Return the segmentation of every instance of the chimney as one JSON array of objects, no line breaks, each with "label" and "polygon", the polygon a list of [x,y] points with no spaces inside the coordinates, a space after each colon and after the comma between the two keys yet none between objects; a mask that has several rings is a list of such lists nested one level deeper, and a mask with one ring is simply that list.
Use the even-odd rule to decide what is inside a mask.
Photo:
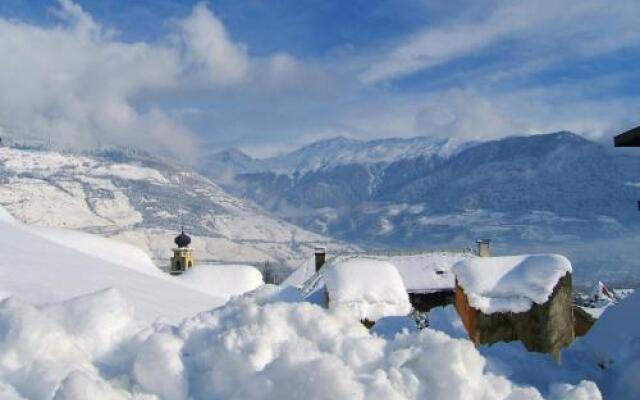
[{"label": "chimney", "polygon": [[316,247],[318,248],[315,248],[315,271],[318,272],[325,262],[325,248],[320,247]]},{"label": "chimney", "polygon": [[478,248],[477,252],[479,257],[491,257],[490,240],[488,239],[480,239],[476,241],[478,246]]}]

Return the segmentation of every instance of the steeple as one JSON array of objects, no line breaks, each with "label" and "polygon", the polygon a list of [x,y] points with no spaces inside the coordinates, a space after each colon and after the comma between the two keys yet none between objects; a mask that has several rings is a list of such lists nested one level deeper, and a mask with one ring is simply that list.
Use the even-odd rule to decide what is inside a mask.
[{"label": "steeple", "polygon": [[187,247],[189,246],[191,242],[191,238],[187,235],[185,234],[184,229],[184,225],[182,225],[181,229],[181,233],[177,236],[175,237],[174,242],[178,247],[178,248],[182,248]]},{"label": "steeple", "polygon": [[173,249],[173,256],[171,259],[171,264],[170,273],[174,275],[180,274],[190,268],[194,265],[193,250],[190,246],[191,242],[191,238],[184,232],[184,224],[181,227],[181,233],[174,238],[174,242],[177,247]]}]

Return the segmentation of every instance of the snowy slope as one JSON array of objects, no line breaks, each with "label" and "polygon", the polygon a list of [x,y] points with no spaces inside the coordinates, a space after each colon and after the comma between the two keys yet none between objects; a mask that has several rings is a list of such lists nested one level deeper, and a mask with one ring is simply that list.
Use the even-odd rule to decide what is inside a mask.
[{"label": "snowy slope", "polygon": [[41,226],[71,228],[118,238],[142,249],[161,264],[168,263],[173,237],[183,221],[188,232],[192,234],[197,260],[214,262],[219,260],[258,263],[267,261],[278,264],[295,265],[313,251],[313,246],[319,244],[340,248],[343,244],[271,217],[250,202],[233,197],[207,179],[188,169],[169,164],[143,154],[111,150],[82,155],[65,153],[43,149],[1,147],[0,152],[0,204],[22,221]]},{"label": "snowy slope", "polygon": [[[122,245],[108,240],[97,238],[93,240],[86,239],[87,235],[68,233],[63,237],[58,230],[52,235],[48,229],[43,231],[25,226],[11,218],[5,211],[0,209],[0,246],[3,250],[3,256],[0,260],[0,289],[2,297],[15,296],[35,304],[42,304],[64,300],[70,297],[108,288],[117,288],[134,308],[138,319],[152,321],[162,316],[176,321],[200,311],[221,305],[226,299],[221,296],[208,295],[172,281],[171,277],[154,268],[149,259],[133,251],[129,262],[125,262]],[[72,247],[85,245],[84,251],[79,251]],[[106,253],[112,255],[103,258]],[[76,241],[83,238],[87,240]]]}]

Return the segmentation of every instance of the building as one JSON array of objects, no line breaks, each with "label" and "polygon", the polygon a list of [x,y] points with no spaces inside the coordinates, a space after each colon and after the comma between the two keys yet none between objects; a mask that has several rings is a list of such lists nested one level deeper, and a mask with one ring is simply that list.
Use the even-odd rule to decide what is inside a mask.
[{"label": "building", "polygon": [[193,266],[195,262],[193,255],[193,249],[190,247],[191,239],[184,231],[184,227],[182,227],[181,232],[178,236],[175,237],[174,242],[177,247],[173,248],[173,255],[171,258],[170,272],[172,275],[176,275],[180,274]]},{"label": "building", "polygon": [[381,318],[392,316],[406,316],[411,312],[412,307],[402,279],[396,267],[390,262],[361,257],[336,261],[328,268],[323,277],[324,288],[318,289],[324,293],[325,307],[351,316],[355,319],[360,320],[366,327],[371,327]]},{"label": "building", "polygon": [[[286,286],[293,286],[299,288],[304,296],[310,295],[324,284],[323,276],[325,272],[324,265],[341,263],[350,260],[357,260],[362,259],[387,262],[393,265],[400,275],[413,308],[419,311],[428,312],[432,307],[442,306],[454,303],[455,295],[455,278],[451,270],[452,266],[459,261],[477,257],[480,251],[480,243],[477,251],[470,248],[442,249],[408,252],[372,252],[327,254],[325,248],[316,248],[313,258],[308,260],[290,275],[281,285]],[[488,251],[488,241],[482,241],[487,251]]]},{"label": "building", "polygon": [[571,263],[564,257],[559,255],[543,254],[518,256],[476,258],[457,263],[452,269],[456,276],[455,306],[471,341],[477,345],[490,344],[498,342],[521,341],[529,351],[551,353],[559,362],[561,349],[569,345],[575,338],[572,298]]}]

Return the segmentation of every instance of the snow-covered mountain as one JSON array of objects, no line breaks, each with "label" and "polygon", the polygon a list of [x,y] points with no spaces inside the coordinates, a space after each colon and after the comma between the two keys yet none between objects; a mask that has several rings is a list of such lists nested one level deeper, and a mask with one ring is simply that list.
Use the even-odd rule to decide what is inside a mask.
[{"label": "snow-covered mountain", "polygon": [[228,149],[203,157],[201,168],[204,174],[213,178],[217,181],[224,181],[234,175],[259,172],[274,172],[280,174],[300,176],[312,172],[333,169],[337,167],[354,164],[374,165],[379,164],[387,164],[404,159],[420,157],[430,157],[447,158],[466,148],[473,146],[476,142],[466,142],[456,139],[442,139],[426,137],[381,139],[377,140],[365,141],[341,137],[318,141],[291,152],[264,159],[256,159],[249,156],[236,149]]},{"label": "snow-covered mountain", "polygon": [[313,246],[318,245],[340,248],[344,245],[319,234],[309,232],[267,214],[251,202],[230,195],[218,186],[192,170],[139,153],[111,149],[82,154],[66,153],[28,146],[23,148],[13,147],[0,147],[0,204],[21,221],[41,226],[64,227],[115,237],[144,249],[161,265],[167,263],[173,244],[172,240],[182,223],[192,236],[197,258],[202,261],[211,260],[257,262],[269,262],[294,266],[311,253]]},{"label": "snow-covered mountain", "polygon": [[262,161],[263,172],[240,173],[222,184],[235,194],[251,198],[272,212],[310,230],[340,238],[353,240],[363,245],[396,248],[415,248],[437,246],[468,245],[478,238],[492,238],[497,251],[503,253],[554,251],[572,256],[579,279],[588,270],[604,279],[640,278],[640,252],[636,245],[640,231],[635,202],[640,198],[640,158],[621,154],[569,132],[510,138],[480,143],[467,143],[427,138],[378,140],[367,142],[337,139],[316,143],[289,154]]}]

